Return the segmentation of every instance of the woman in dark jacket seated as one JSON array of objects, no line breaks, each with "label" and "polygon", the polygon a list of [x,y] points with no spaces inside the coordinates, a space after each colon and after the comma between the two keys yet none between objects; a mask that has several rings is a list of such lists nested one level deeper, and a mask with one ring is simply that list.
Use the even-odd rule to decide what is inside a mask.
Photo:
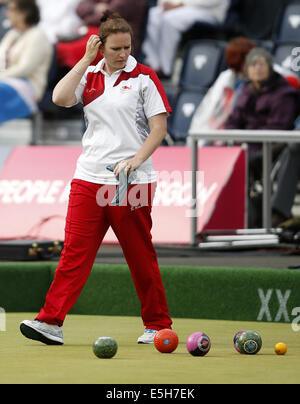
[{"label": "woman in dark jacket seated", "polygon": [[289,84],[285,78],[273,70],[273,59],[271,54],[262,48],[253,48],[246,57],[246,72],[249,80],[244,86],[239,96],[236,106],[226,122],[226,129],[231,129],[266,130],[270,129],[279,130],[290,130],[294,129],[294,123],[297,116],[298,108],[297,109],[298,95],[297,90]]},{"label": "woman in dark jacket seated", "polygon": [[[299,95],[297,90],[289,84],[287,80],[273,70],[273,60],[272,56],[269,52],[262,48],[257,47],[250,51],[247,56],[245,66],[248,80],[241,91],[235,107],[232,113],[229,117],[225,125],[226,129],[270,130],[293,130],[296,117],[299,110],[298,103]],[[248,146],[249,172],[249,188],[255,180],[261,179],[262,171],[262,143],[257,144],[251,143]],[[273,160],[275,160],[284,146],[276,143],[273,147]]]}]

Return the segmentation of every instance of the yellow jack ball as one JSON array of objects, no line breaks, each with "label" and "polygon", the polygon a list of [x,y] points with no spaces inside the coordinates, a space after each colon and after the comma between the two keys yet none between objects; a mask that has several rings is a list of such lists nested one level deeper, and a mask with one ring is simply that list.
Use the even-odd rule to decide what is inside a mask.
[{"label": "yellow jack ball", "polygon": [[287,345],[285,343],[279,342],[281,343],[277,343],[274,348],[276,354],[279,355],[285,355],[285,354],[287,351]]}]

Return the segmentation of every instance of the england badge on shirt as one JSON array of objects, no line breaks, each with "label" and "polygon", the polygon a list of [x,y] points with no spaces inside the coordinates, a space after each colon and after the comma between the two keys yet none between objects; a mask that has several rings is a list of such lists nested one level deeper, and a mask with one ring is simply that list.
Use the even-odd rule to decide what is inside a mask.
[{"label": "england badge on shirt", "polygon": [[132,87],[130,86],[125,85],[121,87],[121,92],[129,92],[130,91]]}]

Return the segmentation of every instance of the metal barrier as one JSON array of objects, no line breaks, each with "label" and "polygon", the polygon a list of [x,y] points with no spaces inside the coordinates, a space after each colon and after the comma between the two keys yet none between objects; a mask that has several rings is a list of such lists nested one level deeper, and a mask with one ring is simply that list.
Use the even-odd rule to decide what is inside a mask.
[{"label": "metal barrier", "polygon": [[197,180],[198,158],[198,140],[221,141],[249,143],[262,143],[263,147],[263,226],[266,230],[271,228],[271,185],[272,154],[271,143],[295,143],[300,142],[300,131],[296,130],[289,131],[269,130],[213,130],[200,133],[192,132],[189,134],[188,141],[191,148],[192,192],[191,221],[191,226],[190,245],[197,245]]}]

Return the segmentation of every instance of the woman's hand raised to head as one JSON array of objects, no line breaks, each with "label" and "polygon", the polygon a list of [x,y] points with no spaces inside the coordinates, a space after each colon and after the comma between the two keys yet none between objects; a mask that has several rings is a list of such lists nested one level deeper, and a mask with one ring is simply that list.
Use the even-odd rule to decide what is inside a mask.
[{"label": "woman's hand raised to head", "polygon": [[87,61],[92,62],[97,56],[99,49],[101,45],[101,41],[98,35],[91,35],[87,42],[86,49],[84,57],[84,59],[89,60]]}]

